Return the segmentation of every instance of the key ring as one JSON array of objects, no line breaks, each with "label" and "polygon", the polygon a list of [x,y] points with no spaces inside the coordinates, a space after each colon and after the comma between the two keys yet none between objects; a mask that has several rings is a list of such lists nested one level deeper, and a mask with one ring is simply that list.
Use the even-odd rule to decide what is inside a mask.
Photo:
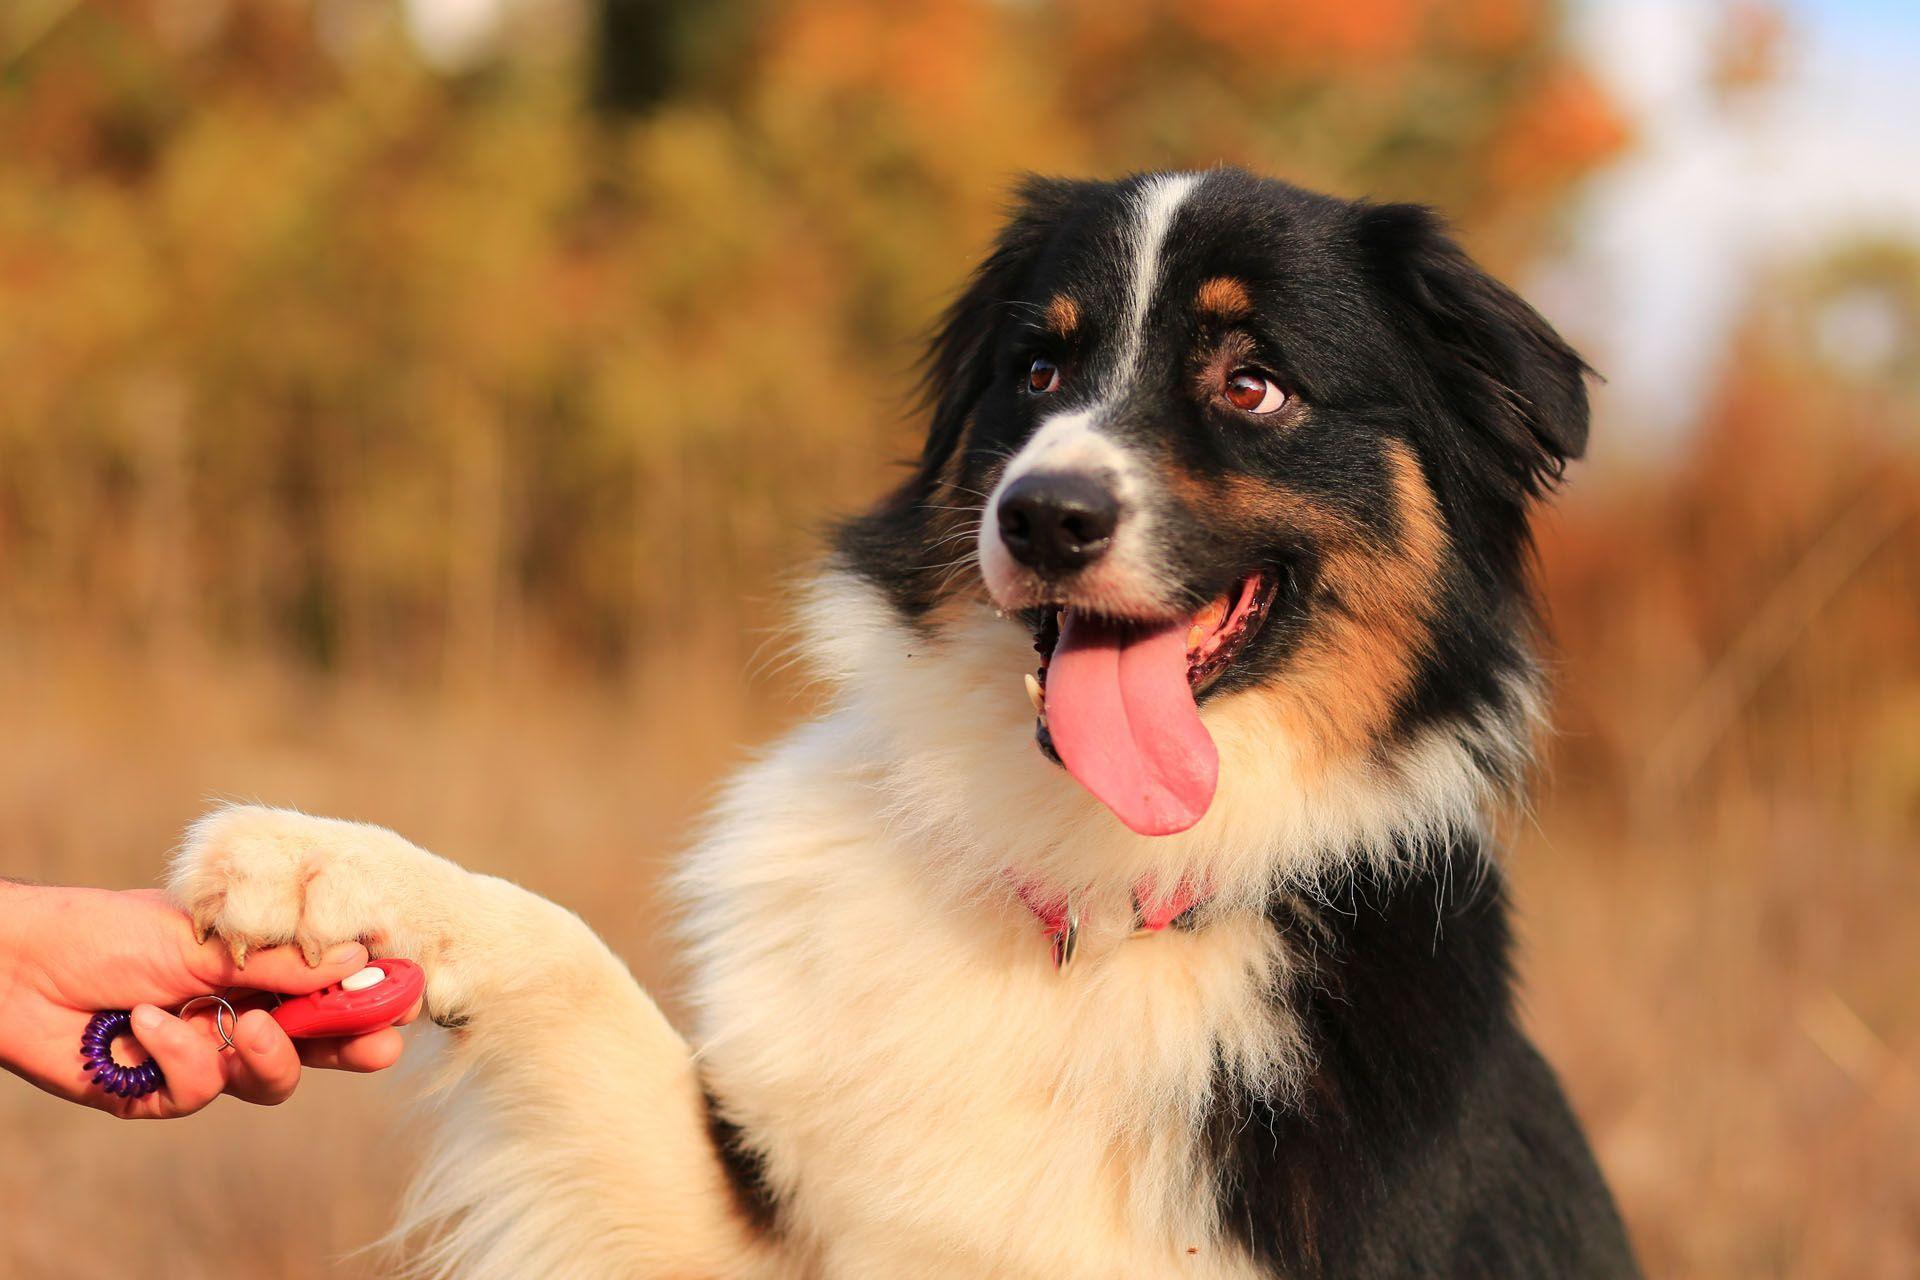
[{"label": "key ring", "polygon": [[[131,1032],[131,1011],[97,1011],[88,1022],[81,1038],[81,1047],[86,1070],[92,1073],[92,1083],[110,1094],[131,1099],[147,1096],[163,1086],[164,1076],[157,1062],[150,1056],[137,1066],[124,1066],[114,1059],[110,1048],[116,1039]],[[231,1031],[237,1027],[237,1015],[232,1005],[220,995],[201,995],[188,1000],[178,1008],[176,1016],[184,1018],[196,1007],[205,1003],[215,1003],[214,1026],[223,1042],[220,1052],[236,1048]]]},{"label": "key ring", "polygon": [[[188,1000],[176,1012],[175,1016],[184,1019],[194,1007],[203,1003],[211,1002],[219,1005],[214,1014],[214,1025],[223,1042],[221,1052],[237,1048],[229,1027],[237,1029],[237,1015],[232,1005],[224,998],[218,995],[201,995]],[[222,1012],[226,1017],[226,1024],[222,1022]]]}]

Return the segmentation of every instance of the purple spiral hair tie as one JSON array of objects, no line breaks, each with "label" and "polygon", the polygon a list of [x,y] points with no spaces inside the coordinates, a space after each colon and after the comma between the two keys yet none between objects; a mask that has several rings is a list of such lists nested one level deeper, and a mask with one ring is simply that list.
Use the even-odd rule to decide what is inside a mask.
[{"label": "purple spiral hair tie", "polygon": [[[86,1069],[91,1073],[93,1083],[107,1093],[131,1099],[144,1097],[158,1090],[166,1082],[162,1070],[151,1056],[137,1066],[123,1066],[112,1057],[111,1046],[120,1036],[132,1034],[130,1010],[96,1012],[86,1025],[81,1038],[81,1051]],[[223,1043],[222,1051],[236,1047],[231,1028],[237,1025],[237,1014],[228,1000],[216,995],[202,995],[188,1000],[176,1013],[184,1019],[192,1009],[204,1003],[214,1003],[214,1026]]]},{"label": "purple spiral hair tie", "polygon": [[131,1031],[130,1010],[96,1012],[88,1023],[81,1038],[81,1047],[87,1070],[92,1073],[93,1083],[108,1093],[127,1098],[140,1098],[157,1091],[165,1081],[158,1063],[150,1057],[138,1066],[123,1066],[112,1057],[111,1046],[115,1040]]}]

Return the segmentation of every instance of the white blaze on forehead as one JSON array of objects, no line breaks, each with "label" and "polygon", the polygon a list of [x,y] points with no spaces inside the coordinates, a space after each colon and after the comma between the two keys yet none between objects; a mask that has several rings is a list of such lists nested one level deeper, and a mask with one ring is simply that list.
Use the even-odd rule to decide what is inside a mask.
[{"label": "white blaze on forehead", "polygon": [[1167,238],[1180,206],[1200,184],[1201,174],[1159,174],[1147,180],[1133,197],[1134,217],[1127,233],[1127,250],[1131,264],[1127,313],[1119,355],[1105,398],[1110,400],[1125,394],[1137,373],[1143,349],[1146,323],[1161,276]]},{"label": "white blaze on forehead", "polygon": [[1001,486],[1029,471],[1094,465],[1123,475],[1130,470],[1124,452],[1100,429],[1110,408],[1124,396],[1136,375],[1144,346],[1144,334],[1153,299],[1161,278],[1167,238],[1180,206],[1201,183],[1202,174],[1158,174],[1144,181],[1131,198],[1131,219],[1122,230],[1128,275],[1127,308],[1120,334],[1120,346],[1108,381],[1093,405],[1048,417],[1007,467]]},{"label": "white blaze on forehead", "polygon": [[1022,574],[998,534],[999,500],[1012,483],[1031,472],[1089,472],[1113,486],[1123,512],[1111,551],[1082,583],[1117,613],[1161,607],[1174,589],[1153,553],[1149,521],[1141,497],[1146,486],[1143,463],[1104,429],[1111,410],[1123,400],[1138,374],[1154,295],[1161,283],[1168,236],[1182,204],[1200,184],[1203,174],[1160,174],[1145,180],[1130,197],[1130,217],[1120,232],[1126,300],[1114,362],[1092,403],[1043,418],[1033,435],[1007,465],[986,506],[977,535],[977,558],[991,593],[1004,604],[1011,603]]}]

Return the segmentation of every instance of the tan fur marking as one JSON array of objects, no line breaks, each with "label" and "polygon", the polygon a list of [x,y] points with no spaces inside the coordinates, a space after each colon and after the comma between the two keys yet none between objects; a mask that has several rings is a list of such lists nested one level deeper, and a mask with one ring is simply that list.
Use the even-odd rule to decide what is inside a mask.
[{"label": "tan fur marking", "polygon": [[1292,703],[1291,718],[1309,731],[1329,762],[1365,752],[1390,723],[1396,702],[1411,683],[1419,653],[1431,638],[1427,620],[1447,543],[1434,497],[1410,451],[1396,444],[1389,452],[1389,470],[1401,524],[1400,536],[1385,548],[1356,539],[1329,555],[1323,567],[1324,614],[1322,624],[1312,632],[1278,693]]},{"label": "tan fur marking", "polygon": [[1243,282],[1229,277],[1215,277],[1204,282],[1198,289],[1194,304],[1196,311],[1217,319],[1229,321],[1243,319],[1251,315],[1253,310],[1250,294]]},{"label": "tan fur marking", "polygon": [[1410,450],[1397,444],[1389,446],[1387,462],[1399,525],[1397,536],[1384,544],[1339,511],[1287,489],[1244,477],[1233,478],[1203,498],[1204,482],[1178,473],[1169,482],[1186,500],[1209,498],[1236,519],[1252,526],[1290,525],[1315,540],[1324,550],[1319,584],[1310,606],[1313,616],[1299,650],[1269,691],[1247,695],[1272,699],[1276,713],[1319,770],[1364,755],[1391,722],[1396,701],[1411,684],[1420,651],[1430,641],[1428,618],[1448,543],[1435,498]]},{"label": "tan fur marking", "polygon": [[1078,330],[1081,319],[1080,309],[1075,301],[1064,295],[1057,295],[1052,298],[1043,314],[1044,323],[1048,329],[1063,338],[1071,338]]}]

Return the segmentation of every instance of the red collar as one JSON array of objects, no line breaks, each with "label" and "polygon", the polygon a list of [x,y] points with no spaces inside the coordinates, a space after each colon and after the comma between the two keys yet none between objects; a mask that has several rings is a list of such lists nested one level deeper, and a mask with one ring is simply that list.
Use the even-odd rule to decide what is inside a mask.
[{"label": "red collar", "polygon": [[[1080,923],[1079,915],[1068,892],[1050,893],[1036,881],[1019,877],[1009,870],[1008,876],[1020,901],[1041,924],[1050,942],[1055,969],[1064,969],[1076,954]],[[1135,882],[1132,893],[1135,932],[1159,932],[1203,902],[1210,895],[1202,891],[1190,876],[1183,876],[1171,894],[1160,898],[1153,876],[1148,875]]]}]

